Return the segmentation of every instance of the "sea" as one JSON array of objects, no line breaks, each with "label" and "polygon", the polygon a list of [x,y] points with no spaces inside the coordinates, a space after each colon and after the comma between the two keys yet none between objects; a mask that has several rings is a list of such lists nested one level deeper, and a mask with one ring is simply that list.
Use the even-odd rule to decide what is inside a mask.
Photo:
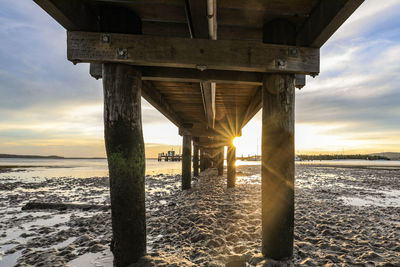
[{"label": "sea", "polygon": [[[3,178],[18,178],[20,180],[28,181],[33,180],[38,181],[38,180],[61,177],[74,178],[108,177],[108,168],[106,159],[33,159],[11,158],[0,158],[0,166],[22,166],[19,168],[14,168],[8,172],[0,172],[0,180]],[[296,165],[341,167],[385,168],[400,169],[400,161],[376,160],[317,160],[313,161],[296,161]],[[146,175],[173,174],[181,174],[181,162],[160,162],[156,159],[146,159]],[[248,166],[261,165],[261,161],[245,161],[237,160],[236,166]]]}]

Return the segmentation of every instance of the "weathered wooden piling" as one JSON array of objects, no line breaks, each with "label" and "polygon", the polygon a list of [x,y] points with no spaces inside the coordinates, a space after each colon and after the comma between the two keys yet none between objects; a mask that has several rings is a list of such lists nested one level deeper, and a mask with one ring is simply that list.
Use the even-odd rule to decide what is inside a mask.
[{"label": "weathered wooden piling", "polygon": [[191,187],[191,151],[192,147],[191,142],[191,136],[186,134],[183,135],[182,156],[182,188],[183,190],[190,189]]},{"label": "weathered wooden piling", "polygon": [[[262,104],[263,108],[262,115],[262,252],[266,257],[278,260],[289,259],[293,253],[294,211],[294,96],[294,74],[265,74],[262,90]],[[286,44],[291,45],[295,44],[296,28],[290,23],[285,21],[279,20],[264,25],[264,42],[273,43]]]},{"label": "weathered wooden piling", "polygon": [[210,169],[210,162],[209,153],[209,149],[207,148],[203,148],[203,156],[204,166],[204,170],[208,169],[209,167]]},{"label": "weathered wooden piling", "polygon": [[228,147],[227,154],[227,186],[228,188],[235,187],[236,177],[236,168],[235,164],[236,160],[236,150],[235,146],[231,143]]},{"label": "weathered wooden piling", "polygon": [[199,175],[199,147],[196,145],[194,145],[193,148],[194,152],[193,150],[193,176],[196,177]]},{"label": "weathered wooden piling", "polygon": [[219,148],[218,149],[217,162],[218,176],[223,176],[224,164],[223,166],[224,162],[224,146],[223,146]]},{"label": "weathered wooden piling", "polygon": [[202,147],[199,148],[200,156],[200,164],[199,169],[200,167],[200,172],[204,171],[205,169],[205,164],[204,160],[205,162],[204,153],[204,148]]},{"label": "weathered wooden piling", "polygon": [[108,64],[103,64],[104,111],[104,124],[105,140],[109,171],[110,183],[112,225],[113,237],[111,248],[114,255],[114,266],[126,266],[136,261],[146,253],[146,227],[145,204],[145,152],[142,131],[141,108],[141,72],[139,68],[133,66],[121,64]]}]

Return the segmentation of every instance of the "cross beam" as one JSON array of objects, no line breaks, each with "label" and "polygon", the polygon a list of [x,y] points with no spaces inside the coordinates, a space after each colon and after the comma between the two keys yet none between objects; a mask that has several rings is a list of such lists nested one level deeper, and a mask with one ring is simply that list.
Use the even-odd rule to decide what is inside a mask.
[{"label": "cross beam", "polygon": [[181,68],[226,70],[241,71],[285,73],[314,74],[319,73],[319,49],[293,46],[265,44],[253,41],[215,40],[147,36],[141,35],[67,31],[67,58],[74,63],[85,62],[94,63],[111,62],[147,66],[174,67]]},{"label": "cross beam", "polygon": [[[200,71],[196,69],[178,68],[156,67],[142,67],[142,80],[155,81],[182,82],[200,83],[205,81],[217,83],[225,83],[243,85],[256,85],[261,86],[262,84],[263,74],[258,72],[222,71],[224,70],[208,70]],[[97,79],[102,78],[102,65],[97,63],[92,63],[90,66],[90,75]],[[300,74],[298,76],[304,76]]]}]

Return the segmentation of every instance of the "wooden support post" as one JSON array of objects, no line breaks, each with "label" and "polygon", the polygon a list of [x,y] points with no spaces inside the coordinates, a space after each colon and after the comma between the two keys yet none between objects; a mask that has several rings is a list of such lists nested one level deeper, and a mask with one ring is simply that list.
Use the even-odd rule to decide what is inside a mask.
[{"label": "wooden support post", "polygon": [[[292,75],[273,75],[266,75],[266,81],[263,87],[262,139],[262,229],[263,235],[262,252],[267,257],[279,260],[290,258],[293,252],[294,205],[294,92],[294,80]],[[284,88],[277,88],[276,84],[284,84]],[[276,87],[271,89],[272,85]],[[278,80],[282,82],[275,82]]]},{"label": "wooden support post", "polygon": [[224,146],[222,146],[222,147],[218,149],[217,163],[218,175],[219,176],[223,176],[224,162]]},{"label": "wooden support post", "polygon": [[191,136],[186,134],[184,135],[183,135],[182,156],[182,190],[190,189],[191,187],[191,140]]},{"label": "wooden support post", "polygon": [[146,253],[145,179],[145,151],[142,131],[141,108],[141,72],[137,67],[121,64],[103,64],[103,71],[105,140],[108,163],[110,183],[112,225],[113,237],[111,248],[114,255],[114,266],[121,267],[135,262]]},{"label": "wooden support post", "polygon": [[210,153],[210,149],[207,148],[205,151],[205,169],[208,169],[212,167],[211,157]]},{"label": "wooden support post", "polygon": [[227,154],[227,186],[228,188],[235,187],[236,177],[236,168],[235,164],[236,160],[236,150],[235,146],[231,143],[228,147]]},{"label": "wooden support post", "polygon": [[196,145],[194,145],[193,148],[194,152],[193,157],[193,176],[196,177],[199,175],[199,147]]},{"label": "wooden support post", "polygon": [[205,155],[204,148],[200,148],[200,170],[201,172],[205,170]]},{"label": "wooden support post", "polygon": [[[262,90],[262,101],[263,105],[262,118],[262,183],[261,187],[262,191],[262,252],[266,257],[278,260],[285,260],[291,258],[293,253],[294,209],[294,93],[294,83],[295,76],[290,74],[265,74]],[[296,30],[295,26],[288,21],[277,20],[264,25],[264,34],[268,33],[270,37],[264,35],[264,41],[271,43],[293,44],[295,42]]]}]

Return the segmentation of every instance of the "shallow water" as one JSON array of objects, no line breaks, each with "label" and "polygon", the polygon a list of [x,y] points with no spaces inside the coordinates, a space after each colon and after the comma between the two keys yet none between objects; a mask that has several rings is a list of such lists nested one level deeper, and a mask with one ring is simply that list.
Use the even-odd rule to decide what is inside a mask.
[{"label": "shallow water", "polygon": [[[106,159],[0,159],[0,166],[37,166],[39,167],[18,168],[14,169],[10,172],[0,172],[0,180],[7,179],[15,179],[33,182],[36,181],[42,181],[48,178],[64,177],[73,178],[106,177],[108,177],[108,168]],[[181,162],[159,162],[155,159],[146,159],[146,175],[167,174],[179,174],[181,171]]]}]

